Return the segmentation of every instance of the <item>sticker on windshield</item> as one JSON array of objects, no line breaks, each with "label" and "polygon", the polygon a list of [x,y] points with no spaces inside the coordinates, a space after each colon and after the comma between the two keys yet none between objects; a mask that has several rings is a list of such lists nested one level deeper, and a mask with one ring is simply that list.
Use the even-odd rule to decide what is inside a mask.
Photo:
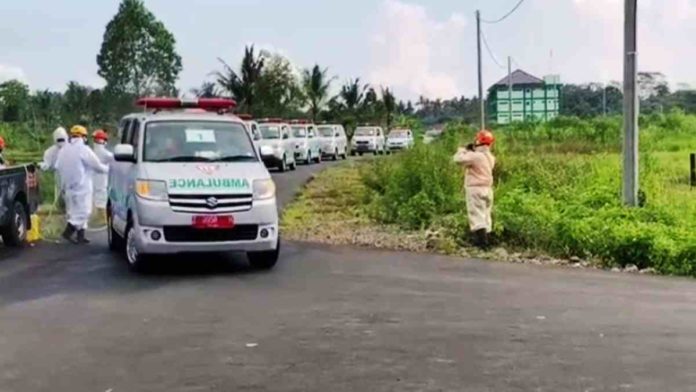
[{"label": "sticker on windshield", "polygon": [[186,129],[185,133],[186,135],[186,143],[216,143],[215,130],[195,129]]}]

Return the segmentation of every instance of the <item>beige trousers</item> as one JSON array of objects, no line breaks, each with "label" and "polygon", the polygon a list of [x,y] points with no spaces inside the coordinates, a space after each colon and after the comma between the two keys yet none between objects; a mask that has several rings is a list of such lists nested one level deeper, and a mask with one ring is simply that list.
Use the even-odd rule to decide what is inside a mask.
[{"label": "beige trousers", "polygon": [[470,229],[472,231],[476,231],[484,229],[489,233],[492,231],[492,209],[494,196],[492,187],[466,187],[466,197],[468,217]]}]

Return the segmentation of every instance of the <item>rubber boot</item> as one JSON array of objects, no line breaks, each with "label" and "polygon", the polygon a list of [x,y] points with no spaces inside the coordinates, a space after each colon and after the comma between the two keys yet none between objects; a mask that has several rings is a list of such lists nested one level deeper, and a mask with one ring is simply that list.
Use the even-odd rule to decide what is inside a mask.
[{"label": "rubber boot", "polygon": [[90,242],[85,236],[85,230],[83,229],[81,229],[77,231],[77,243],[82,244],[89,244]]},{"label": "rubber boot", "polygon": [[481,229],[473,232],[472,231],[473,244],[478,248],[484,250],[486,250],[488,246],[487,233],[485,229]]},{"label": "rubber boot", "polygon": [[67,223],[66,227],[63,232],[61,236],[67,241],[71,242],[75,242],[74,241],[72,237],[76,230],[74,226],[72,224],[68,223]]}]

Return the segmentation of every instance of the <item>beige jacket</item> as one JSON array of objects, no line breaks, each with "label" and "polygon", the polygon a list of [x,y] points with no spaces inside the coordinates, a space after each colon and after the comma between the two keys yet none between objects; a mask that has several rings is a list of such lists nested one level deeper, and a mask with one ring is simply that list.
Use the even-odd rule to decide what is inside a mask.
[{"label": "beige jacket", "polygon": [[454,162],[460,164],[465,170],[466,177],[465,184],[466,187],[493,187],[493,170],[495,166],[495,158],[491,153],[489,147],[481,146],[474,151],[470,151],[464,148],[460,148],[453,158]]}]

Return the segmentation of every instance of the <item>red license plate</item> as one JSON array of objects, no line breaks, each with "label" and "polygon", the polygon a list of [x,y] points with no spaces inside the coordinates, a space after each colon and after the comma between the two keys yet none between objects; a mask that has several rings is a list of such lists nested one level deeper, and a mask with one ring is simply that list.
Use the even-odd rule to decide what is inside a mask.
[{"label": "red license plate", "polygon": [[194,228],[199,229],[229,229],[234,227],[234,216],[228,216],[208,215],[206,216],[194,216],[192,219],[192,224]]}]

